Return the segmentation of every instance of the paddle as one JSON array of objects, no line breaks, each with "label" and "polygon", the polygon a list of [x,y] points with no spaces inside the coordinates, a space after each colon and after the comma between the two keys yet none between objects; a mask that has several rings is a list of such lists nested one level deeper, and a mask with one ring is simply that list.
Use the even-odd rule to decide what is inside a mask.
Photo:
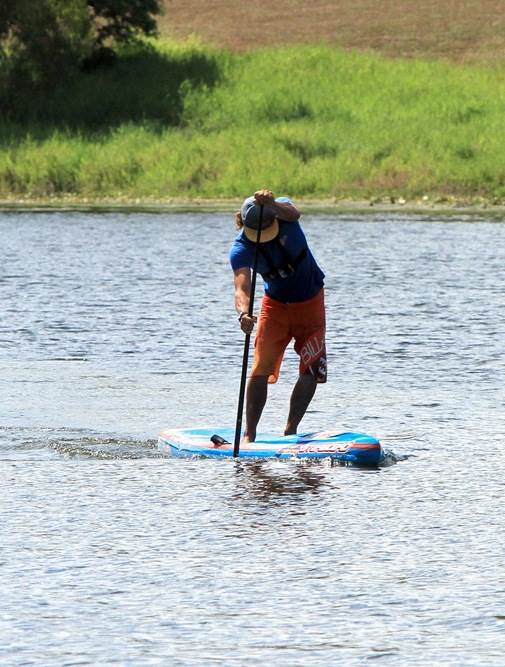
[{"label": "paddle", "polygon": [[[250,340],[251,334],[246,334],[244,345],[241,377],[235,433],[233,456],[238,458],[239,452],[244,402]],[[255,249],[253,264],[250,293],[248,312],[248,316],[252,318],[253,312],[254,300],[257,272],[258,250],[260,241],[263,216],[263,204],[260,205],[259,220]]]}]

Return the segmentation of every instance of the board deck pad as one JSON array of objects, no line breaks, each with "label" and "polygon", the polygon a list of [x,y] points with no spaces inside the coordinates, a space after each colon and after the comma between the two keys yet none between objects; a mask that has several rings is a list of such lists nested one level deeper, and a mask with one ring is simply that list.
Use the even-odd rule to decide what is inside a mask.
[{"label": "board deck pad", "polygon": [[[330,458],[338,461],[357,465],[374,466],[380,465],[385,456],[380,441],[372,436],[357,432],[338,432],[334,430],[305,433],[287,436],[271,433],[258,433],[256,442],[240,445],[239,458],[272,458],[285,459],[294,458],[315,459]],[[234,429],[224,428],[196,428],[190,429],[166,430],[159,434],[158,447],[162,453],[173,456],[186,457],[196,456],[220,458],[233,456]]]}]

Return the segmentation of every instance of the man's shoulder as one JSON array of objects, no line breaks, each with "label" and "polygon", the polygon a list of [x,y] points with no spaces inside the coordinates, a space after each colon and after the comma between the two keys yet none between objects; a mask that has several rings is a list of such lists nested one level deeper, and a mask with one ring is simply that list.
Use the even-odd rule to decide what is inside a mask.
[{"label": "man's shoulder", "polygon": [[230,248],[230,252],[234,252],[245,251],[250,250],[247,242],[243,235],[242,230],[233,240]]},{"label": "man's shoulder", "polygon": [[231,244],[229,255],[230,262],[234,270],[248,265],[251,254],[251,249],[241,233],[240,232]]}]

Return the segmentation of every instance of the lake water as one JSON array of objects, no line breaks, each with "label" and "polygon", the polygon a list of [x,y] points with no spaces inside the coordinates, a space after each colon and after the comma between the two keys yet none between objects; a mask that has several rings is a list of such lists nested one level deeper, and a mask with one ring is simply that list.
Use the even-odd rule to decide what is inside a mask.
[{"label": "lake water", "polygon": [[[505,222],[378,213],[367,217],[306,215],[303,228],[326,275],[329,380],[318,391],[301,429],[361,430],[381,438],[401,461],[378,471],[274,461],[260,463],[160,458],[156,448],[157,433],[165,427],[234,426],[243,343],[233,306],[232,276],[226,255],[234,232],[230,214],[0,213],[0,465],[2,490],[0,497],[0,664],[10,666],[118,665],[326,667],[330,665],[480,666],[505,665],[504,491],[505,443]],[[290,348],[278,384],[271,389],[260,430],[282,430],[298,361]]]}]

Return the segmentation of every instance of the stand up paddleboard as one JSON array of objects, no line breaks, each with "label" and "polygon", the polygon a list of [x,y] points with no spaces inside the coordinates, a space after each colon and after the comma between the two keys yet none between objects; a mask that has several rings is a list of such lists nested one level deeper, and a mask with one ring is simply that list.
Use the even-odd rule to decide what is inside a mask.
[{"label": "stand up paddleboard", "polygon": [[[316,459],[329,458],[339,462],[363,466],[378,466],[384,461],[385,455],[379,440],[366,434],[354,432],[337,433],[330,431],[299,434],[290,436],[281,436],[271,433],[258,434],[255,442],[241,445],[239,453],[239,458]],[[182,457],[198,456],[216,458],[233,457],[233,429],[221,429],[217,431],[204,428],[167,430],[159,434],[158,445],[160,451],[168,455]]]}]

